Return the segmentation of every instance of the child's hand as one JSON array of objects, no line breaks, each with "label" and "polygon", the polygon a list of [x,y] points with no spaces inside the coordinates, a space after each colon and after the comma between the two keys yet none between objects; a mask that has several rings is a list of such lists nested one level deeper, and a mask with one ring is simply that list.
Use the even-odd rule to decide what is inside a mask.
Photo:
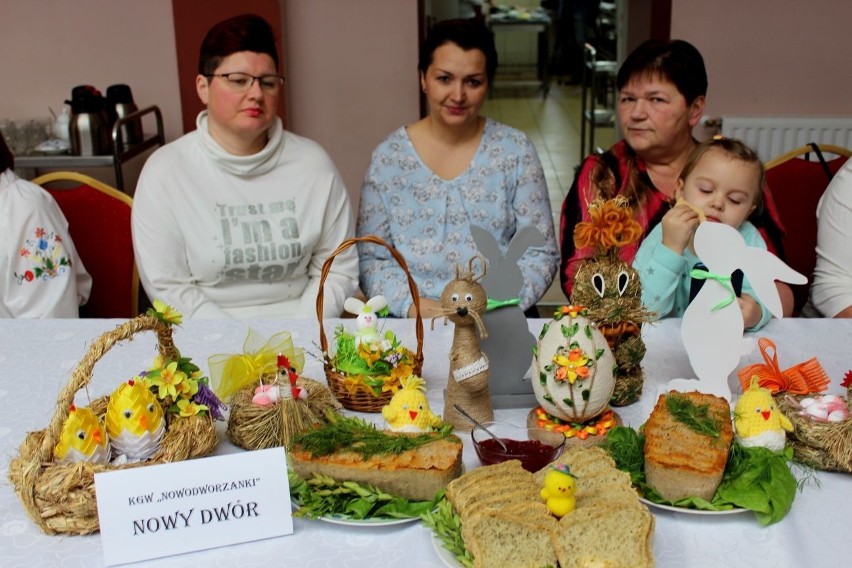
[{"label": "child's hand", "polygon": [[683,203],[675,206],[668,211],[661,221],[662,227],[662,244],[669,248],[680,256],[684,250],[688,246],[699,223],[699,218],[697,214],[689,205]]},{"label": "child's hand", "polygon": [[745,329],[753,327],[760,321],[762,314],[760,305],[749,295],[744,293],[737,299],[743,316],[744,324]]}]

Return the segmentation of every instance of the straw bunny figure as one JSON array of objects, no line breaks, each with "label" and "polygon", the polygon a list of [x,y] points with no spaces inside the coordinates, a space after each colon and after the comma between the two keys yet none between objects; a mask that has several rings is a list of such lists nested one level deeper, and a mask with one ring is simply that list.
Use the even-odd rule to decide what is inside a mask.
[{"label": "straw bunny figure", "polygon": [[487,303],[487,297],[484,289],[479,282],[485,275],[484,261],[482,274],[477,276],[472,268],[476,257],[469,261],[467,272],[457,265],[455,279],[448,283],[441,295],[441,314],[432,319],[433,328],[436,319],[444,317],[445,326],[448,319],[454,323],[455,327],[450,355],[450,369],[445,397],[443,419],[459,431],[470,431],[473,425],[454,408],[457,403],[479,422],[493,421],[493,409],[488,386],[489,370],[489,360],[480,349],[480,337],[488,337],[482,319]]},{"label": "straw bunny figure", "polygon": [[635,403],[640,397],[644,382],[644,374],[641,364],[646,352],[646,347],[641,334],[641,326],[652,319],[653,313],[646,309],[641,302],[641,282],[637,272],[619,257],[620,248],[640,239],[642,232],[641,226],[634,220],[631,208],[623,196],[607,200],[594,200],[589,207],[590,221],[576,224],[573,241],[578,248],[592,248],[595,254],[583,260],[576,272],[571,303],[586,308],[588,319],[596,324],[606,340],[615,358],[615,387],[611,401],[612,406],[624,406]]},{"label": "straw bunny figure", "polygon": [[726,378],[737,366],[741,356],[753,350],[753,340],[743,339],[744,323],[742,313],[730,283],[730,276],[735,270],[740,269],[763,305],[777,318],[782,318],[781,302],[774,281],[778,280],[794,284],[804,284],[808,280],[765,249],[746,246],[744,239],[735,228],[719,223],[702,223],[696,231],[694,238],[694,250],[707,269],[695,275],[706,280],[704,285],[685,311],[682,323],[682,338],[692,366],[698,380],[676,379],[668,382],[667,389],[682,391],[697,390],[731,400],[731,391]]},{"label": "straw bunny figure", "polygon": [[[524,392],[524,377],[530,367],[533,349],[537,339],[529,330],[526,318],[518,303],[518,297],[524,285],[524,278],[518,262],[530,247],[545,245],[544,237],[535,226],[522,227],[513,237],[504,256],[493,234],[477,226],[470,226],[471,233],[479,251],[488,261],[487,273],[480,281],[488,296],[489,304],[493,301],[498,305],[493,310],[489,308],[483,318],[485,326],[491,331],[487,338],[482,338],[481,346],[490,361],[492,372],[492,392],[497,395],[497,389],[515,386],[517,392]],[[501,380],[494,382],[498,375]]]},{"label": "straw bunny figure", "polygon": [[384,296],[380,295],[371,298],[365,303],[360,299],[352,297],[346,299],[344,303],[344,310],[356,316],[356,321],[357,329],[355,337],[355,346],[358,347],[362,343],[369,346],[382,341],[382,339],[378,331],[378,312],[387,306],[387,301]]}]

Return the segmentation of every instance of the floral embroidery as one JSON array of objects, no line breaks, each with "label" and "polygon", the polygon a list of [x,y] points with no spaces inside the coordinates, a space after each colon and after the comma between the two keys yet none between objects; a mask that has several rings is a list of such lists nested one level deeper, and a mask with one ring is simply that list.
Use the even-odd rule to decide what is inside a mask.
[{"label": "floral embroidery", "polygon": [[585,352],[581,350],[576,342],[572,342],[569,346],[567,352],[565,346],[560,346],[553,358],[553,362],[555,365],[555,379],[560,382],[567,381],[573,385],[577,379],[584,380],[590,376],[590,367],[593,363]]},{"label": "floral embroidery", "polygon": [[21,273],[15,272],[14,275],[19,286],[25,281],[30,282],[41,280],[46,281],[56,277],[70,269],[71,262],[64,254],[61,237],[53,231],[48,232],[42,227],[37,227],[34,231],[34,238],[25,240],[25,246],[19,250],[20,257],[30,262],[30,267]]}]

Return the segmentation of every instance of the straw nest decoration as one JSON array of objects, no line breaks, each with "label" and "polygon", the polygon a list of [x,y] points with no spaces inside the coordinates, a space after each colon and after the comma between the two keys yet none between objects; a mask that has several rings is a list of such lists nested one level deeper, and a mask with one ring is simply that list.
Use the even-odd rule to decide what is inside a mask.
[{"label": "straw nest decoration", "polygon": [[[323,296],[324,284],[335,257],[349,248],[359,243],[370,243],[385,247],[403,270],[407,278],[415,310],[415,327],[417,343],[416,353],[411,353],[412,369],[405,376],[410,374],[421,375],[423,360],[423,325],[420,309],[419,292],[403,257],[392,247],[377,236],[371,235],[346,240],[329,255],[322,268],[317,300],[317,315],[319,323],[320,344],[327,381],[335,397],[347,409],[363,412],[380,412],[383,407],[388,404],[394,393],[400,386],[399,380],[402,376],[391,379],[390,376],[378,377],[354,376],[340,371],[336,366],[335,354],[329,353],[329,347],[323,323]],[[378,388],[374,385],[382,381],[383,386]],[[375,383],[371,386],[367,381]]]},{"label": "straw nest decoration", "polygon": [[[288,445],[292,436],[325,423],[329,412],[335,413],[343,408],[325,385],[309,378],[299,377],[295,385],[307,392],[307,399],[282,399],[271,405],[263,406],[252,402],[255,389],[254,385],[242,388],[232,397],[227,434],[234,444],[248,450],[256,450]],[[277,384],[277,375],[266,375],[260,380],[264,384]],[[288,382],[283,388],[291,388]]]},{"label": "straw nest decoration", "polygon": [[[799,401],[803,396],[794,396],[781,392],[774,396],[779,408],[790,420],[794,427],[794,431],[787,434],[787,441],[793,448],[795,460],[817,469],[852,473],[852,417],[840,422],[828,422],[816,421],[800,414],[797,407]],[[852,412],[852,385],[847,390],[847,405]]]},{"label": "straw nest decoration", "polygon": [[[19,450],[19,455],[10,462],[9,478],[27,513],[46,534],[90,534],[99,530],[94,478],[96,473],[146,465],[179,461],[207,455],[213,451],[218,442],[211,414],[182,417],[167,411],[169,403],[162,403],[167,421],[167,429],[157,453],[145,462],[123,465],[95,464],[84,462],[61,464],[54,461],[53,453],[77,392],[90,382],[94,365],[118,342],[133,339],[136,334],[143,331],[153,331],[157,334],[159,354],[165,360],[176,360],[181,356],[173,343],[171,324],[151,315],[141,315],[104,334],[92,344],[58,397],[54,414],[46,429],[28,433]],[[102,396],[89,406],[102,419],[107,409],[108,396]]]}]

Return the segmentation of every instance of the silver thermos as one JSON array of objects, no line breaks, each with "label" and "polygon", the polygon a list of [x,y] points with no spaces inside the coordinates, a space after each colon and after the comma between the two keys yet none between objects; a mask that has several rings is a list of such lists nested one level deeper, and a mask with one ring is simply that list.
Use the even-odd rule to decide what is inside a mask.
[{"label": "silver thermos", "polygon": [[[129,86],[124,84],[108,86],[106,94],[108,112],[112,113],[116,121],[122,119],[138,111],[137,107],[133,100],[132,92]],[[126,123],[121,126],[121,137],[124,144],[129,145],[141,143],[143,140],[143,133],[141,119],[137,118]]]},{"label": "silver thermos", "polygon": [[69,130],[72,155],[88,156],[110,154],[112,149],[109,120],[107,113],[105,100],[97,90],[89,85],[76,87],[72,91],[72,97],[70,101],[66,101],[71,107],[71,115],[69,125]]}]

